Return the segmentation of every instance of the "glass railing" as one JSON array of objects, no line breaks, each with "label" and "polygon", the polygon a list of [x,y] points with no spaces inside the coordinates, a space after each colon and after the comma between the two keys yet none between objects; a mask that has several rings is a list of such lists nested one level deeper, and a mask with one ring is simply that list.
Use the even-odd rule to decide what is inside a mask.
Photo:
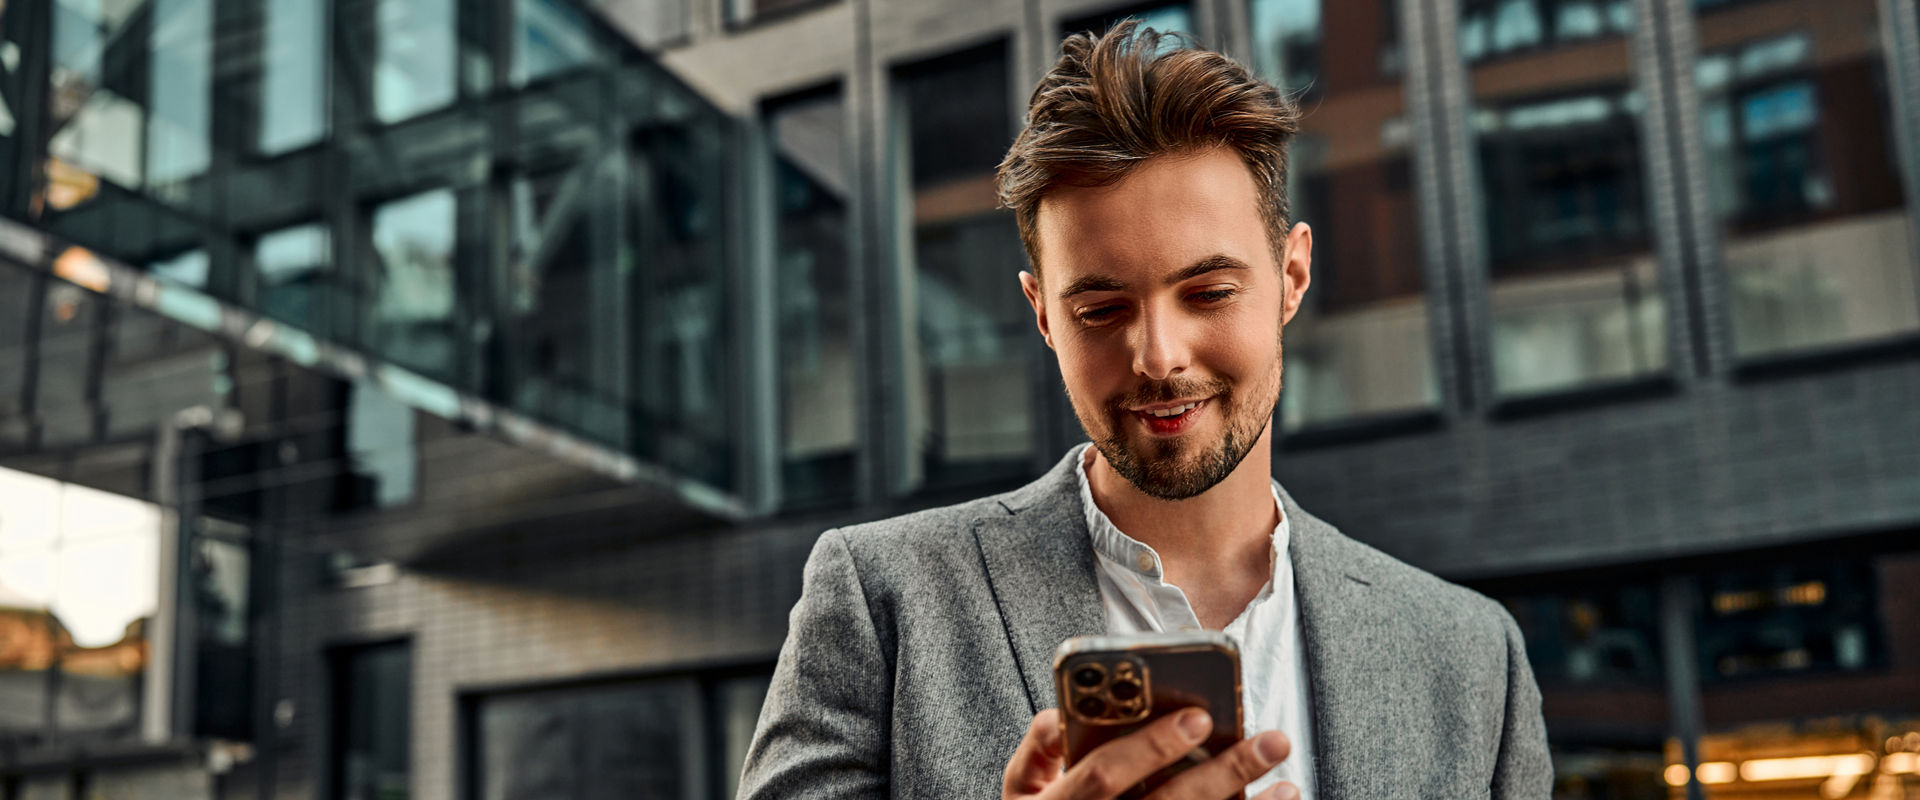
[{"label": "glass railing", "polygon": [[[0,207],[13,222],[78,248],[76,264],[94,259],[143,271],[216,326],[222,304],[263,316],[290,351],[345,354],[349,379],[379,369],[421,398],[414,407],[493,420],[506,411],[726,496],[736,488],[739,363],[730,324],[728,227],[736,124],[589,14],[564,0],[515,0],[510,25],[494,25],[483,5],[437,0],[247,1],[260,12],[217,21],[212,0],[28,0],[0,5],[0,31],[18,47],[9,75],[47,77],[13,98],[0,137]],[[86,420],[85,379],[54,371],[39,375],[37,408],[69,407]],[[41,314],[38,359],[58,363],[59,331],[88,324]],[[85,316],[104,304],[85,295],[60,308]],[[21,360],[5,359],[0,384],[13,381]],[[6,329],[0,348],[26,336]]]}]

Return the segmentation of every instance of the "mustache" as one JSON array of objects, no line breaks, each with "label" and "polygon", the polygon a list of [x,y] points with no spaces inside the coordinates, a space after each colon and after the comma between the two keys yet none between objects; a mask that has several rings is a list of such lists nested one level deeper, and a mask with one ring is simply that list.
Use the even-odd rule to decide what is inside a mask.
[{"label": "mustache", "polygon": [[1108,403],[1109,410],[1125,413],[1130,407],[1160,403],[1166,403],[1185,398],[1206,397],[1230,394],[1231,385],[1221,379],[1194,379],[1174,378],[1169,380],[1149,382],[1112,398]]}]

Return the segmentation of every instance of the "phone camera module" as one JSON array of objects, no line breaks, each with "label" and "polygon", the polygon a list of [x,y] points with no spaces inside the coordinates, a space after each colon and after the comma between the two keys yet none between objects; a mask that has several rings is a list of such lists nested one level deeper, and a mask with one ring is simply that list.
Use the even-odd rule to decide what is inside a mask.
[{"label": "phone camera module", "polygon": [[1140,683],[1130,680],[1121,680],[1112,684],[1109,691],[1116,700],[1127,702],[1134,700],[1140,696],[1142,688]]},{"label": "phone camera module", "polygon": [[1102,716],[1107,711],[1107,704],[1098,697],[1089,696],[1081,699],[1076,703],[1075,708],[1078,714],[1085,718],[1096,719]]},{"label": "phone camera module", "polygon": [[1073,682],[1080,687],[1090,689],[1101,684],[1105,677],[1104,672],[1100,667],[1093,665],[1088,665],[1080,667],[1073,673]]}]

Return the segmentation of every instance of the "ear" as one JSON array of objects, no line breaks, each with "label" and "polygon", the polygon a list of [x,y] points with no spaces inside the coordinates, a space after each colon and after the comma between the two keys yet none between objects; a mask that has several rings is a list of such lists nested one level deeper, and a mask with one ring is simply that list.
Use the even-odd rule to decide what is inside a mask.
[{"label": "ear", "polygon": [[1297,312],[1311,281],[1310,273],[1312,238],[1311,229],[1305,222],[1295,224],[1288,234],[1284,263],[1282,269],[1285,276],[1283,306],[1283,326],[1292,320]]},{"label": "ear", "polygon": [[1033,310],[1037,327],[1048,347],[1053,348],[1048,316],[1042,288],[1038,278],[1032,272],[1020,271],[1019,277],[1023,293]]}]

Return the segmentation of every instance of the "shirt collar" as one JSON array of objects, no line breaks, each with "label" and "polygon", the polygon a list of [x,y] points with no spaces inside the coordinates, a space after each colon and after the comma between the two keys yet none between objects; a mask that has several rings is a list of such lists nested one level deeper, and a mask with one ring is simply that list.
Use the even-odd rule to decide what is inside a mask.
[{"label": "shirt collar", "polygon": [[[1088,475],[1092,453],[1092,443],[1081,444],[1075,455],[1080,466],[1075,472],[1087,525],[1095,552],[1104,560],[1149,579],[1159,581],[1163,575],[1159,556],[1152,548],[1120,531],[1097,505],[1092,495]],[[1282,568],[1290,570],[1289,552],[1290,526],[1280,494],[1277,480],[1269,480],[1279,520],[1272,535],[1274,577],[1276,583]]]}]

